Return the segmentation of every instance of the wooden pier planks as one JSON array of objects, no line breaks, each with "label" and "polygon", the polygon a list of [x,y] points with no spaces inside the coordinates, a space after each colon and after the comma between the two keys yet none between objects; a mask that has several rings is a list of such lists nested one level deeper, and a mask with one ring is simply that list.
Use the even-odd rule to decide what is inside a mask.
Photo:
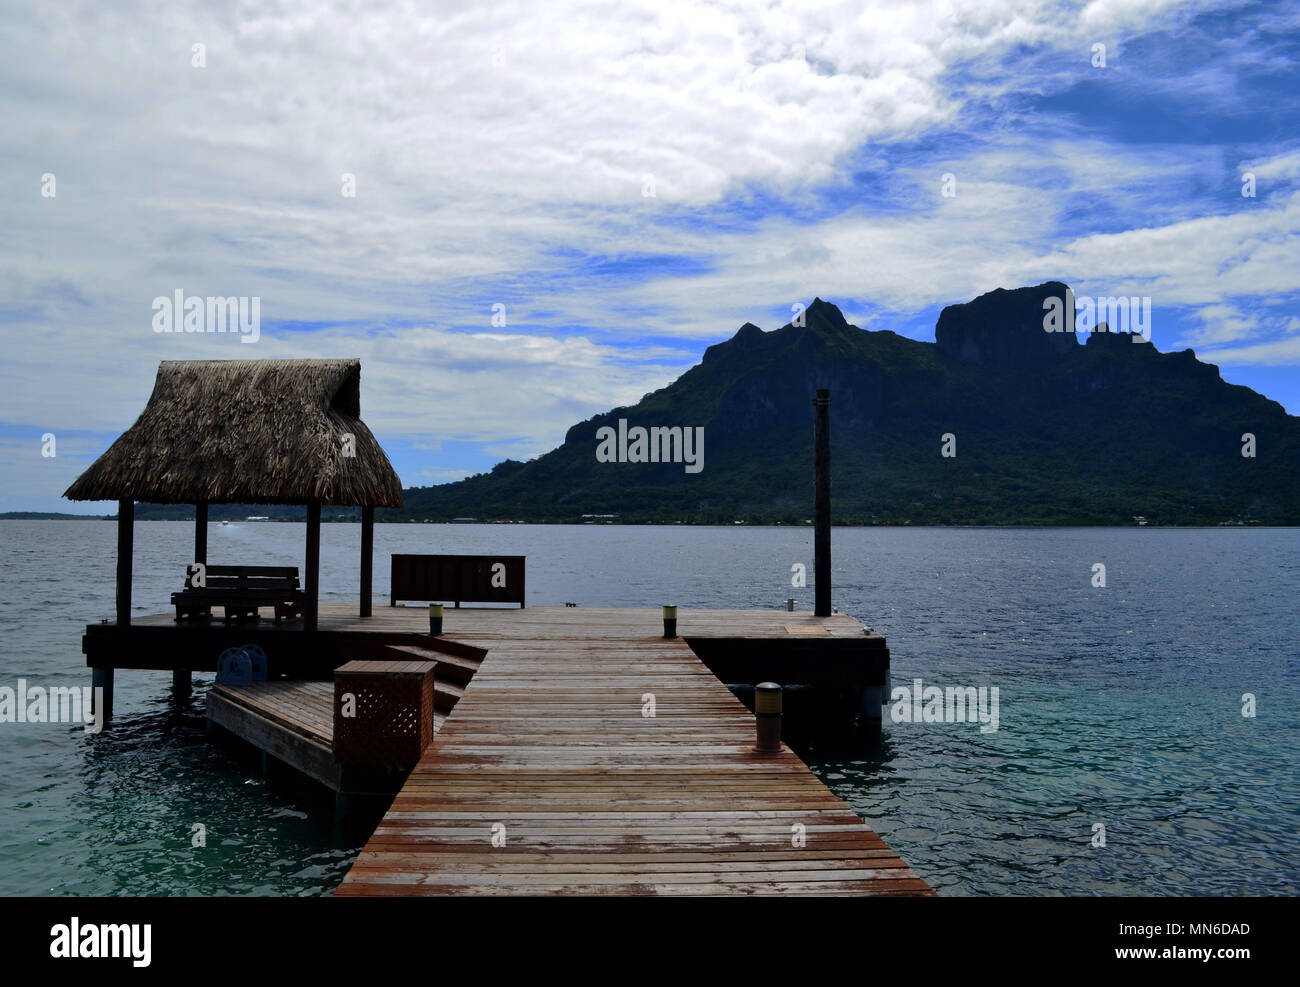
[{"label": "wooden pier planks", "polygon": [[[280,680],[237,686],[215,684],[208,693],[206,711],[208,718],[231,733],[337,792],[347,780],[334,759],[334,683],[329,681]],[[434,706],[433,725],[435,736],[448,716],[440,706]],[[440,683],[437,689],[461,691],[449,683]],[[383,664],[385,668],[413,664],[401,661]]]},{"label": "wooden pier planks", "polygon": [[[336,893],[340,896],[741,894],[818,895],[933,895],[931,889],[788,749],[768,758],[753,753],[754,718],[679,640],[656,639],[647,611],[573,612],[520,621],[530,611],[515,611],[507,623],[473,618],[448,624],[448,637],[488,647],[488,655],[450,718],[411,775]],[[782,630],[795,618],[774,612]],[[654,717],[642,715],[653,693]]]},{"label": "wooden pier planks", "polygon": [[209,693],[209,708],[214,698],[218,704],[235,704],[243,706],[260,715],[283,724],[287,729],[330,747],[333,735],[333,683],[326,681],[295,681],[285,680],[260,682],[242,686],[214,685]]},{"label": "wooden pier planks", "polygon": [[340,774],[333,756],[333,683],[312,681],[268,681],[242,686],[215,685],[209,690],[206,701],[206,715],[210,721],[337,792],[340,786]]},{"label": "wooden pier planks", "polygon": [[[560,631],[581,639],[630,640],[662,633],[662,619],[659,607],[591,607],[531,606],[522,611],[512,607],[447,609],[445,623],[449,635],[465,641],[480,635],[493,640],[524,640],[531,629],[536,629],[542,641]],[[818,636],[860,638],[863,625],[845,613],[817,619],[809,611],[688,609],[680,608],[678,630],[681,637],[738,637],[761,638],[784,637],[800,633],[799,628],[810,628]],[[398,633],[425,634],[428,630],[427,606],[376,606],[372,617],[359,617],[356,602],[320,601],[318,630],[339,633],[376,634]],[[171,612],[134,617],[131,626],[141,628],[167,628],[196,637],[213,630],[247,631],[251,629],[287,635],[301,634],[304,628],[297,622],[273,623],[270,608],[264,608],[261,622],[225,624],[221,619],[178,626]]]}]

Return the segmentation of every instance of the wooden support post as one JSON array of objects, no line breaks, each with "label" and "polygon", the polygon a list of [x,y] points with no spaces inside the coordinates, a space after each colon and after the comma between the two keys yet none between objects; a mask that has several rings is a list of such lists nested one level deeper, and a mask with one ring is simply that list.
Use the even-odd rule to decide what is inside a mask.
[{"label": "wooden support post", "polygon": [[319,578],[321,506],[319,502],[307,504],[305,562],[305,581],[304,630],[315,631],[317,627],[319,592]]},{"label": "wooden support post", "polygon": [[813,404],[815,409],[814,431],[815,461],[815,540],[814,545],[815,615],[821,617],[831,616],[831,540],[829,398],[829,389],[817,389]]},{"label": "wooden support post", "polygon": [[196,503],[195,510],[194,555],[193,562],[207,564],[208,503]]},{"label": "wooden support post", "polygon": [[132,588],[134,502],[129,499],[119,500],[118,512],[117,549],[116,623],[120,628],[130,625]]},{"label": "wooden support post", "polygon": [[[112,719],[113,700],[114,668],[108,667],[94,667],[92,671],[92,702],[102,702],[102,718],[97,709],[96,714],[97,719],[101,718],[105,725]],[[102,694],[94,692],[102,688]]]},{"label": "wooden support post", "polygon": [[375,506],[367,505],[362,507],[361,524],[360,593],[360,617],[372,617],[373,551],[374,519]]},{"label": "wooden support post", "polygon": [[863,738],[868,740],[877,738],[881,735],[884,710],[883,705],[886,700],[885,688],[876,684],[858,687],[860,699],[860,720],[862,727],[861,731]]},{"label": "wooden support post", "polygon": [[192,672],[188,669],[172,669],[172,684],[173,700],[179,703],[188,701],[192,692]]}]

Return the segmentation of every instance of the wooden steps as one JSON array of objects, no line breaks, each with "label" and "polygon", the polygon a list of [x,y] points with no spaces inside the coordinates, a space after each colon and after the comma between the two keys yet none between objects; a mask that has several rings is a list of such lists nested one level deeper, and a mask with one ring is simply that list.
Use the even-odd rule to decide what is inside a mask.
[{"label": "wooden steps", "polygon": [[434,684],[435,713],[445,720],[451,713],[464,694],[464,688],[474,676],[481,664],[480,660],[413,645],[390,645],[383,648],[383,653],[394,658],[416,659],[437,662]]},{"label": "wooden steps", "polygon": [[436,673],[438,679],[462,686],[468,683],[478,669],[482,661],[437,651],[428,648],[412,645],[389,645],[384,649],[386,653],[396,656],[405,656],[437,662],[439,666]]}]

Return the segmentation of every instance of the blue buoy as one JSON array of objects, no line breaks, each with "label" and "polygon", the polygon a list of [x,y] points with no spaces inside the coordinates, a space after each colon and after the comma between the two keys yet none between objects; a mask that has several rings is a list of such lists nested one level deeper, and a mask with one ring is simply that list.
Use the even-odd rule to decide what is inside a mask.
[{"label": "blue buoy", "polygon": [[247,644],[241,647],[249,658],[251,665],[251,682],[267,681],[268,676],[268,657],[263,649],[257,644]]},{"label": "blue buoy", "polygon": [[217,683],[227,685],[247,685],[252,683],[252,660],[244,648],[234,647],[223,651],[218,658]]}]

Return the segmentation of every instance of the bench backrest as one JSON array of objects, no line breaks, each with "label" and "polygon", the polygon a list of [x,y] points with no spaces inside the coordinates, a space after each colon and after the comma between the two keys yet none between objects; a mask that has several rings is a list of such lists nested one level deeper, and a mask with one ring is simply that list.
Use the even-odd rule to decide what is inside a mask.
[{"label": "bench backrest", "polygon": [[[205,589],[228,589],[295,590],[299,588],[298,567],[205,565]],[[192,589],[192,573],[188,573],[185,582],[186,589]]]},{"label": "bench backrest", "polygon": [[525,603],[525,556],[482,556],[394,554],[392,558],[390,606],[400,601],[432,601],[517,603],[522,607]]}]

